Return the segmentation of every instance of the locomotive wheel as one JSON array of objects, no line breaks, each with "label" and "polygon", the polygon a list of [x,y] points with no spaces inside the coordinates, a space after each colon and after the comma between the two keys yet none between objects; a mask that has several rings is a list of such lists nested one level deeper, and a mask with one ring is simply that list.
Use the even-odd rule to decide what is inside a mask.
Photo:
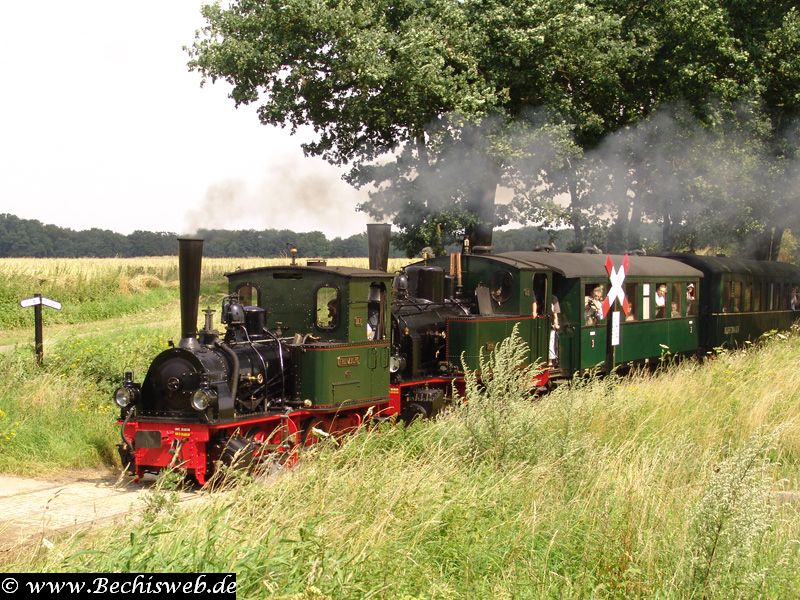
[{"label": "locomotive wheel", "polygon": [[245,436],[255,448],[253,455],[253,461],[250,471],[255,476],[272,473],[281,468],[295,465],[297,458],[297,445],[296,440],[299,433],[293,421],[287,421],[286,424],[271,431],[266,431],[253,427],[246,432]]},{"label": "locomotive wheel", "polygon": [[256,460],[256,454],[259,449],[259,445],[246,437],[238,436],[233,436],[225,440],[220,452],[220,461],[225,465],[232,468],[250,469],[254,464]]},{"label": "locomotive wheel", "polygon": [[303,446],[310,446],[321,441],[327,437],[314,432],[315,429],[329,435],[330,425],[325,419],[318,418],[310,420],[304,428],[303,441]]},{"label": "locomotive wheel", "polygon": [[406,424],[411,424],[416,419],[427,419],[429,415],[425,407],[418,403],[412,402],[405,407],[401,416]]}]

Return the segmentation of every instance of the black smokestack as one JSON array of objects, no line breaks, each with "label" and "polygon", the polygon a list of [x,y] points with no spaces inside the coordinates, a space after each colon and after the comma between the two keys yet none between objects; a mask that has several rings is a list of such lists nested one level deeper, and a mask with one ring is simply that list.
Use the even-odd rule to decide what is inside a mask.
[{"label": "black smokestack", "polygon": [[197,325],[201,271],[203,240],[195,238],[179,238],[179,270],[181,317],[181,336],[180,347],[189,348],[197,345]]},{"label": "black smokestack", "polygon": [[367,224],[368,233],[369,255],[369,269],[387,272],[389,251],[391,224]]},{"label": "black smokestack", "polygon": [[478,223],[469,230],[468,235],[473,253],[485,253],[490,251],[492,246],[493,225],[490,223]]},{"label": "black smokestack", "polygon": [[486,183],[477,201],[472,204],[471,210],[477,217],[477,221],[473,226],[468,228],[466,232],[473,253],[490,253],[492,246],[492,240],[493,228],[496,218],[495,204],[496,184]]}]

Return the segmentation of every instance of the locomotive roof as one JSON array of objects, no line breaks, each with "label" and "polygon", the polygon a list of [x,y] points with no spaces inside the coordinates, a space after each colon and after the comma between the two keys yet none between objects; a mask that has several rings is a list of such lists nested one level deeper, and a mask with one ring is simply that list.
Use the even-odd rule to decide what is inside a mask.
[{"label": "locomotive roof", "polygon": [[269,266],[244,269],[225,273],[226,277],[244,274],[279,272],[290,272],[294,273],[313,272],[324,273],[345,278],[366,278],[370,279],[381,278],[388,278],[393,277],[392,273],[377,270],[373,270],[354,267],[313,265],[309,266],[303,265],[280,265],[276,266]]},{"label": "locomotive roof", "polygon": [[[516,261],[522,268],[543,268],[550,269],[568,278],[587,277],[608,277],[605,266],[607,254],[590,254],[532,251],[515,251],[493,255],[499,258]],[[699,278],[704,277],[701,271],[687,264],[667,258],[629,255],[629,268],[626,274],[632,276],[676,277]],[[622,264],[623,255],[611,255],[615,268]]]},{"label": "locomotive roof", "polygon": [[800,268],[792,264],[773,261],[760,261],[751,259],[687,254],[671,254],[666,256],[682,261],[706,272],[713,274],[733,274],[756,275],[763,277],[771,277],[781,279],[792,278],[800,282]]}]

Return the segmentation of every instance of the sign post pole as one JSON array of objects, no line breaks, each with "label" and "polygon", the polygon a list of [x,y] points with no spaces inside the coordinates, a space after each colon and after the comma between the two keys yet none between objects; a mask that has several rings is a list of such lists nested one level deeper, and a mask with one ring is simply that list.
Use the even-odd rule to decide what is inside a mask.
[{"label": "sign post pole", "polygon": [[605,370],[607,374],[610,374],[614,366],[615,350],[612,341],[613,331],[612,316],[612,312],[616,307],[616,300],[611,304],[609,313],[606,316],[606,349]]},{"label": "sign post pole", "polygon": [[40,293],[36,293],[33,297],[20,301],[20,305],[24,308],[34,306],[35,348],[37,364],[41,365],[43,361],[43,329],[42,306],[45,305],[60,311],[62,305],[58,302],[44,297]]},{"label": "sign post pole", "polygon": [[38,293],[33,296],[39,300],[34,306],[35,336],[35,348],[37,364],[41,365],[43,361],[43,330],[42,313],[41,294]]}]

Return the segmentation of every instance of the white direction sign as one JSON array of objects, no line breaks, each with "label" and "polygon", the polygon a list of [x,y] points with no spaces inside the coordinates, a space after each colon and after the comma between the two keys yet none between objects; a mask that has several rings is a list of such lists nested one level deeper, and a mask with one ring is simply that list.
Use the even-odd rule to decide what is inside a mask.
[{"label": "white direction sign", "polygon": [[61,303],[44,297],[37,296],[31,298],[25,299],[19,302],[22,308],[29,307],[37,305],[43,305],[58,310],[60,310],[62,307]]},{"label": "white direction sign", "polygon": [[612,311],[612,336],[611,340],[612,346],[618,346],[620,343],[620,311]]}]

